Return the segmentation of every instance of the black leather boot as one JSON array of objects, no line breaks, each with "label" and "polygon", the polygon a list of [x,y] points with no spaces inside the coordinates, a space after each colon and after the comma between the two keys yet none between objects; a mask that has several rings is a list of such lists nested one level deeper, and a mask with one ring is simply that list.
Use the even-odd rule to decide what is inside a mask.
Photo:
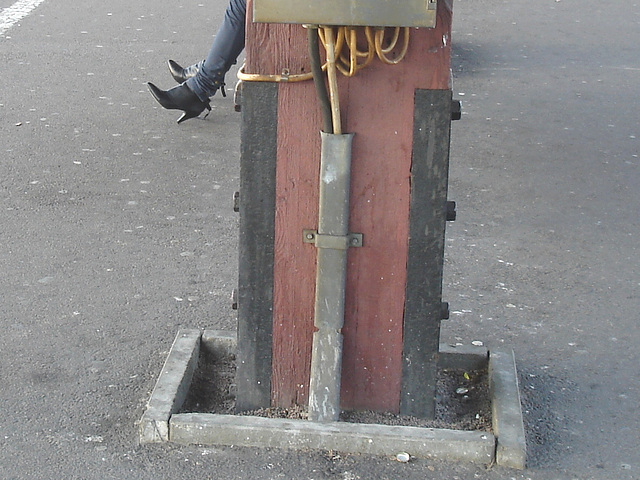
[{"label": "black leather boot", "polygon": [[209,102],[204,102],[184,83],[174,87],[166,91],[161,90],[153,84],[149,82],[148,87],[151,93],[154,97],[164,108],[181,110],[185,113],[177,120],[178,124],[188,119],[196,117],[206,109],[208,110],[205,118],[211,110]]},{"label": "black leather boot", "polygon": [[171,74],[175,81],[179,83],[183,83],[189,78],[193,77],[197,74],[199,69],[200,63],[192,65],[188,67],[184,68],[176,62],[172,60],[168,60],[168,64],[169,70]]}]

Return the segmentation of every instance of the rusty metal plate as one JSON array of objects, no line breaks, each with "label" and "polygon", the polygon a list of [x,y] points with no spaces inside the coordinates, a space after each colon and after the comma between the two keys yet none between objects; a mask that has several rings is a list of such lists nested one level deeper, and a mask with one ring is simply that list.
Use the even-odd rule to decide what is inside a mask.
[{"label": "rusty metal plate", "polygon": [[423,27],[431,28],[435,26],[437,0],[254,0],[254,21],[270,23],[290,23],[324,25]]}]

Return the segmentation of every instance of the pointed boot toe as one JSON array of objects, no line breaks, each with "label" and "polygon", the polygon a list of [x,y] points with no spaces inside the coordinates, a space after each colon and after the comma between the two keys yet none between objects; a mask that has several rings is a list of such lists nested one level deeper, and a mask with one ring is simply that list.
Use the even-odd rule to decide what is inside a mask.
[{"label": "pointed boot toe", "polygon": [[177,83],[183,83],[188,79],[195,76],[199,69],[199,64],[192,65],[188,67],[184,68],[176,62],[172,60],[168,60],[168,67],[171,74],[174,79]]},{"label": "pointed boot toe", "polygon": [[184,113],[178,120],[178,124],[188,119],[196,117],[206,109],[210,112],[211,108],[209,102],[204,102],[192,91],[184,83],[165,91],[162,90],[153,84],[149,82],[148,87],[150,92],[160,105],[166,109],[182,110]]},{"label": "pointed boot toe", "polygon": [[173,102],[171,97],[168,92],[169,91],[164,91],[159,88],[152,83],[148,81],[148,86],[149,90],[152,95],[158,102],[162,106],[166,109],[176,109],[178,108]]}]

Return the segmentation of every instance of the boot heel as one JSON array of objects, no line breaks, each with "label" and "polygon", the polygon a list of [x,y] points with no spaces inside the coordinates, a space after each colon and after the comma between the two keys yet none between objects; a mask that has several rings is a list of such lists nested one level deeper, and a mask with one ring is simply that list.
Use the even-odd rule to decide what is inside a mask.
[{"label": "boot heel", "polygon": [[179,124],[187,120],[198,116],[199,115],[193,112],[183,112],[183,114],[178,118],[177,123]]},{"label": "boot heel", "polygon": [[[179,124],[186,120],[199,116],[200,112],[192,111],[186,112],[188,111],[184,111],[182,115],[178,118],[177,123]],[[204,106],[207,110],[207,112],[203,118],[205,120],[211,111],[211,107],[208,104]]]}]

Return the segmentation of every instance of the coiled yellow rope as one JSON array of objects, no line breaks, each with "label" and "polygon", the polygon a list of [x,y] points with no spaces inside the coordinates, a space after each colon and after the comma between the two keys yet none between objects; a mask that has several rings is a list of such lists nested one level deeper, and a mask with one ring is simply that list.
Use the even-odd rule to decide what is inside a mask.
[{"label": "coiled yellow rope", "polygon": [[[384,63],[388,65],[396,65],[404,59],[408,50],[410,35],[410,27],[393,27],[393,33],[388,44],[384,46],[386,35],[388,31],[386,27],[344,27],[323,27],[319,28],[320,39],[327,52],[327,36],[335,38],[334,46],[336,61],[336,68],[345,76],[352,77],[359,71],[369,65],[376,55]],[[245,73],[243,64],[238,73],[238,78],[243,81],[282,82],[295,82],[312,80],[312,73],[296,74],[290,75],[287,69],[280,75],[262,74],[249,74]],[[357,42],[359,32],[364,32],[367,44],[366,50],[359,50]],[[399,53],[393,59],[388,56],[398,45],[401,31],[403,35],[403,42]],[[326,71],[327,62],[321,68]]]}]

